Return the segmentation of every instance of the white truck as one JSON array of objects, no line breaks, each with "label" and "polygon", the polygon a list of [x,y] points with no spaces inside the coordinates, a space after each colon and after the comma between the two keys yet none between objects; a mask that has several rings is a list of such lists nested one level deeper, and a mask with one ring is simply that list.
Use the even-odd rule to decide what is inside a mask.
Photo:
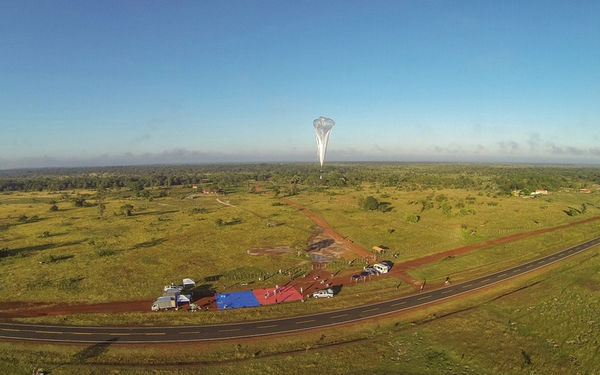
[{"label": "white truck", "polygon": [[172,309],[176,307],[176,299],[171,296],[162,296],[164,297],[159,297],[153,304],[151,308],[151,311],[156,311]]}]

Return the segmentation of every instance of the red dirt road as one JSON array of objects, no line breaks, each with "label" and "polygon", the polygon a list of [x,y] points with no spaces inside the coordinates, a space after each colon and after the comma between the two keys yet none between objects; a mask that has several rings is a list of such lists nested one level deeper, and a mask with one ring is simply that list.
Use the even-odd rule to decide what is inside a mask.
[{"label": "red dirt road", "polygon": [[328,223],[324,219],[320,217],[296,203],[286,198],[279,198],[284,202],[296,208],[301,211],[312,220],[327,234],[335,240],[343,244],[351,253],[346,254],[346,259],[351,260],[357,257],[362,258],[372,257],[373,253],[365,249],[346,239],[330,227]]}]

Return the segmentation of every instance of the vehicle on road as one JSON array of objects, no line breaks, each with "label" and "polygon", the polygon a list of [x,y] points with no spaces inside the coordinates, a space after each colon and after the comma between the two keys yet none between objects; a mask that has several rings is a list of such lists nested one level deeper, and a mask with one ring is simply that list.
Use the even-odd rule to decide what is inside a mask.
[{"label": "vehicle on road", "polygon": [[313,298],[330,298],[334,296],[334,291],[330,288],[322,290],[318,291],[315,291],[313,294]]}]

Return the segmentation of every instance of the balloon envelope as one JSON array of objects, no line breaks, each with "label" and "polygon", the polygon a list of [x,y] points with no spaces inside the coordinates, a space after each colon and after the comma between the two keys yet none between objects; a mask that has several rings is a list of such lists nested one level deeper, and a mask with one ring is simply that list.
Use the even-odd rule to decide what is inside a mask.
[{"label": "balloon envelope", "polygon": [[332,119],[324,117],[320,117],[314,120],[313,123],[316,135],[317,147],[318,147],[317,152],[319,159],[321,167],[323,166],[324,159],[326,151],[329,135],[333,126],[336,124]]}]

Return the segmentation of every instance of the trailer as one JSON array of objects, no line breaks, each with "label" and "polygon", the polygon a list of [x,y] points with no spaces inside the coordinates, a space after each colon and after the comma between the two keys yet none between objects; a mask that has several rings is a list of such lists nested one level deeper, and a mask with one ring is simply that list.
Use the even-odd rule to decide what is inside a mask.
[{"label": "trailer", "polygon": [[375,264],[374,263],[373,267],[375,270],[381,274],[385,274],[389,272],[391,268],[391,266],[386,262],[383,262]]},{"label": "trailer", "polygon": [[176,307],[176,299],[171,296],[162,296],[164,297],[159,297],[153,304],[151,308],[151,311],[156,311],[172,309]]}]

